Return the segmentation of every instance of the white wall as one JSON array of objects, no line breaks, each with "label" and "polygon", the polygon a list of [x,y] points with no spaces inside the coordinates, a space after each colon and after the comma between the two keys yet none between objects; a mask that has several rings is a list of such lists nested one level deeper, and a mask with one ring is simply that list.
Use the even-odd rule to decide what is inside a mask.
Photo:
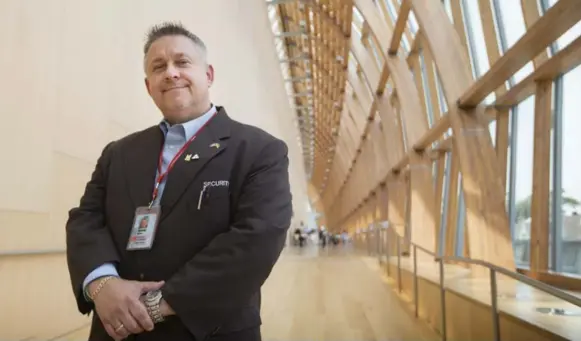
[{"label": "white wall", "polygon": [[[67,0],[1,0],[0,5],[0,67],[3,77],[0,87],[0,116],[4,128],[0,136],[0,153],[2,160],[0,171],[0,253],[7,251],[64,248],[64,223],[69,209],[76,204],[101,150],[107,142],[158,122],[161,116],[143,87],[142,48],[147,28],[163,20],[180,20],[207,43],[217,79],[212,93],[214,102],[224,106],[235,119],[254,124],[287,141],[290,149],[292,181],[296,219],[305,220],[307,193],[302,159],[296,138],[297,134],[275,52],[264,0],[216,0],[206,1],[184,0],[111,0],[89,1]],[[47,256],[0,256],[0,326],[0,339],[43,338],[52,337],[87,322],[75,310],[63,253]]]}]

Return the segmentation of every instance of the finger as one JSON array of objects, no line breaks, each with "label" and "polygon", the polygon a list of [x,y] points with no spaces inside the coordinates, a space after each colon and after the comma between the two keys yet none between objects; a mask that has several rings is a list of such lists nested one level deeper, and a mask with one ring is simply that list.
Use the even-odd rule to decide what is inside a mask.
[{"label": "finger", "polygon": [[161,281],[157,282],[139,282],[141,286],[141,293],[145,293],[151,291],[157,290],[161,288],[164,284],[164,281]]},{"label": "finger", "polygon": [[112,337],[115,341],[120,341],[124,339],[125,337],[121,335],[119,335],[116,331],[115,333],[115,328],[110,324],[105,324],[104,327],[108,335]]},{"label": "finger", "polygon": [[124,326],[124,330],[128,332],[129,333],[134,334],[141,333],[143,330],[137,322],[129,312],[129,310],[127,310],[120,316],[121,322],[122,322]]},{"label": "finger", "polygon": [[129,311],[132,316],[137,322],[141,328],[145,330],[150,331],[154,329],[154,324],[148,313],[146,308],[141,302],[137,301],[132,304],[129,308]]}]

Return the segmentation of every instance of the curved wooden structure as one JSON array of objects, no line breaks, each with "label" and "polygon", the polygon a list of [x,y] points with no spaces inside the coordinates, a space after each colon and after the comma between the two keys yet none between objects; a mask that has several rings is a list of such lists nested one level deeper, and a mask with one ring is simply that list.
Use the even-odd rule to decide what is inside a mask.
[{"label": "curved wooden structure", "polygon": [[[511,1],[511,6],[523,13],[503,19],[499,0],[270,0],[269,4],[276,33],[284,43],[286,70],[292,80],[308,75],[311,86],[296,82],[289,93],[297,106],[305,163],[311,174],[310,181],[319,191],[328,225],[335,231],[348,230],[354,234],[376,222],[387,221],[402,236],[410,237],[414,243],[446,255],[461,254],[516,270],[510,220],[506,199],[512,189],[508,178],[510,155],[509,123],[519,104],[534,95],[534,164],[530,247],[530,267],[535,272],[549,271],[549,203],[552,85],[558,78],[581,63],[581,40],[577,35],[567,44],[557,47],[554,42],[581,20],[581,2],[574,0]],[[501,24],[521,17],[527,31],[509,45]],[[282,30],[295,31],[301,29],[300,35],[285,34]],[[298,96],[305,91],[310,91],[310,97]]]}]

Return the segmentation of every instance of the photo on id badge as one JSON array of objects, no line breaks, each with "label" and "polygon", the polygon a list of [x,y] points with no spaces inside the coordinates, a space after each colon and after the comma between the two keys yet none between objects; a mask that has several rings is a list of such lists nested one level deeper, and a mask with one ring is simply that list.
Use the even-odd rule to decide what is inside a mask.
[{"label": "photo on id badge", "polygon": [[128,250],[135,250],[150,249],[154,239],[158,215],[155,210],[140,210],[138,209],[136,213],[133,225],[127,247]]}]

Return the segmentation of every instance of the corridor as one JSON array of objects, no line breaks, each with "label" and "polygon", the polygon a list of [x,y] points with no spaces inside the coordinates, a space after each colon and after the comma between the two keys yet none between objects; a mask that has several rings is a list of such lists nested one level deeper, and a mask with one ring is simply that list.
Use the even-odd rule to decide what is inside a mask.
[{"label": "corridor", "polygon": [[438,338],[414,319],[410,309],[405,309],[393,291],[383,279],[376,259],[364,256],[359,256],[349,251],[345,252],[339,248],[320,251],[318,255],[312,255],[317,252],[308,249],[298,250],[290,248],[286,250],[264,287],[263,332],[266,340],[437,340]]},{"label": "corridor", "polygon": [[[263,340],[270,340],[331,340],[335,341],[346,340],[440,340],[423,322],[414,319],[412,309],[406,308],[387,282],[378,265],[377,259],[362,255],[353,250],[339,247],[320,250],[313,245],[302,249],[287,247],[281,257],[263,288],[262,324]],[[87,327],[66,335],[59,336],[58,340],[75,340],[86,339],[89,331]]]},{"label": "corridor", "polygon": [[[581,0],[274,0],[148,1],[0,0],[0,65],[4,78],[0,91],[0,115],[7,128],[0,135],[0,285],[0,341],[87,341],[91,310],[104,285],[113,285],[98,311],[120,338],[128,336],[133,319],[120,313],[147,292],[149,317],[162,324],[160,315],[181,319],[178,327],[159,328],[160,339],[175,341],[174,331],[187,340],[211,335],[241,341],[239,332],[254,333],[259,303],[246,301],[271,270],[261,292],[262,340],[298,341],[437,340],[552,341],[581,340],[581,163],[576,147],[581,146]],[[108,280],[117,274],[124,279],[171,281],[164,292],[133,282],[132,298]],[[231,329],[225,319],[243,308]]]}]

